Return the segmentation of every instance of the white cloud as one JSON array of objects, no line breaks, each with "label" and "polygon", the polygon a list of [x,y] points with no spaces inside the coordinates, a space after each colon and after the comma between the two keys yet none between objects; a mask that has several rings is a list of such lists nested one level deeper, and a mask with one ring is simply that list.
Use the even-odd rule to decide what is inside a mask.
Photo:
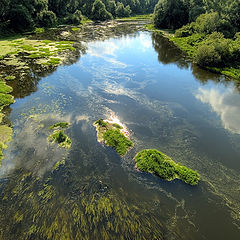
[{"label": "white cloud", "polygon": [[199,92],[196,96],[197,99],[204,103],[208,103],[212,108],[220,117],[224,128],[234,133],[236,133],[240,134],[240,94],[233,90],[229,90],[223,93],[215,89],[207,89],[199,88]]}]

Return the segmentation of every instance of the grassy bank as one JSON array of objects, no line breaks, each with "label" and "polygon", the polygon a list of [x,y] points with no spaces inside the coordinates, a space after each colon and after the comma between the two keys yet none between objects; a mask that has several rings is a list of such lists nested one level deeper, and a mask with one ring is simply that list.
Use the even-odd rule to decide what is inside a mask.
[{"label": "grassy bank", "polygon": [[152,19],[152,15],[154,14],[147,14],[143,15],[137,15],[128,17],[120,18],[116,18],[117,21],[130,21],[145,20],[150,20]]},{"label": "grassy bank", "polygon": [[[14,74],[18,72],[23,73],[26,71],[30,71],[30,64],[34,64],[49,67],[56,66],[64,62],[65,56],[68,52],[74,51],[73,42],[67,41],[34,40],[33,40],[22,35],[13,35],[0,39],[0,61],[3,68],[11,68],[15,70],[10,72]],[[12,128],[6,125],[2,124],[2,120],[4,117],[3,109],[10,105],[14,102],[14,98],[10,93],[14,90],[6,84],[11,80],[18,81],[15,76],[9,75],[5,72],[1,72],[0,75],[0,160],[4,159],[2,151],[7,148],[7,142],[11,140],[12,132]],[[45,31],[43,31],[38,29],[41,33]]]},{"label": "grassy bank", "polygon": [[191,169],[181,165],[175,162],[169,157],[161,152],[155,149],[146,149],[148,150],[143,150],[138,153],[135,157],[137,167],[140,171],[147,172],[154,174],[165,180],[171,181],[175,179],[179,179],[190,185],[197,185],[199,180],[200,180],[200,175],[195,171]]},{"label": "grassy bank", "polygon": [[10,141],[12,136],[12,128],[9,127],[9,126],[2,124],[2,122],[4,115],[2,112],[3,108],[13,103],[14,101],[13,95],[8,94],[12,92],[12,88],[6,84],[6,83],[4,80],[0,79],[0,125],[0,164],[1,166],[1,161],[3,158],[3,153],[2,151],[7,148],[7,147],[6,143]]},{"label": "grassy bank", "polygon": [[[199,53],[199,48],[207,43],[208,39],[210,35],[209,35],[198,33],[193,34],[189,36],[183,37],[177,37],[174,35],[175,31],[167,29],[159,29],[155,28],[153,24],[147,24],[146,27],[147,30],[157,32],[155,33],[161,34],[166,37],[171,41],[179,48],[183,51],[187,53],[193,60],[195,62],[196,57]],[[208,70],[212,72],[219,73],[232,78],[236,79],[240,79],[240,64],[236,62],[232,63],[233,62],[229,62],[226,66],[222,67],[208,66],[200,66],[203,68]],[[232,40],[228,40],[233,42],[235,42]]]}]

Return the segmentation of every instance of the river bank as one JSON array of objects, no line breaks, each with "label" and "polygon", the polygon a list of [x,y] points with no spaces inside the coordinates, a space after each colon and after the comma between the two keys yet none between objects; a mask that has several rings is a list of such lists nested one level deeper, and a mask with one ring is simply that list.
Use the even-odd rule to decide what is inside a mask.
[{"label": "river bank", "polygon": [[[206,40],[207,36],[202,36],[198,34],[193,35],[186,37],[176,37],[173,30],[165,29],[156,29],[153,24],[147,24],[146,27],[147,30],[155,32],[159,34],[161,34],[166,37],[172,42],[179,48],[186,53],[187,53],[190,58],[194,61],[195,56],[197,53],[198,46],[199,46]],[[231,65],[231,63],[230,62],[228,67],[218,67],[204,66],[206,67],[201,66],[202,68],[210,71],[214,73],[218,73],[234,79],[237,81],[240,79],[240,66],[235,63]]]}]

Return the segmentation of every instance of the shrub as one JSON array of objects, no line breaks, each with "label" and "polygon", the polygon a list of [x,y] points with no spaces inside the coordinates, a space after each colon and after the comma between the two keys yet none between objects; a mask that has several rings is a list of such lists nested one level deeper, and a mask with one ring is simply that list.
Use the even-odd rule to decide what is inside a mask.
[{"label": "shrub", "polygon": [[193,23],[185,25],[184,26],[177,30],[176,29],[175,36],[178,37],[187,37],[192,35],[195,31],[195,24]]},{"label": "shrub", "polygon": [[219,25],[219,14],[216,12],[212,12],[214,13],[209,13],[201,14],[196,20],[196,30],[200,33],[204,33],[209,34],[215,31],[217,31],[217,29]]},{"label": "shrub", "polygon": [[214,46],[215,45],[201,45],[197,50],[196,52],[195,61],[197,64],[204,67],[209,66],[218,66],[221,62],[221,57],[217,51],[216,50]]},{"label": "shrub", "polygon": [[47,27],[52,27],[56,25],[57,23],[57,19],[55,13],[51,11],[44,10],[39,14],[38,19],[40,26]]},{"label": "shrub", "polygon": [[155,6],[153,19],[155,27],[160,28],[168,28],[175,29],[181,27],[188,22],[188,12],[186,7],[182,0],[159,0],[158,4]]},{"label": "shrub", "polygon": [[27,8],[22,5],[17,5],[11,9],[9,13],[10,22],[10,26],[14,31],[18,32],[22,32],[24,31],[33,29],[33,21],[31,16]]},{"label": "shrub", "polygon": [[65,22],[68,24],[73,24],[77,25],[81,23],[82,19],[82,16],[81,11],[77,10],[72,14],[70,14],[65,18]]},{"label": "shrub", "polygon": [[92,13],[92,19],[95,20],[108,20],[113,18],[111,14],[112,13],[109,13],[106,9],[105,5],[104,4],[101,0],[95,0],[94,4],[93,2]]}]

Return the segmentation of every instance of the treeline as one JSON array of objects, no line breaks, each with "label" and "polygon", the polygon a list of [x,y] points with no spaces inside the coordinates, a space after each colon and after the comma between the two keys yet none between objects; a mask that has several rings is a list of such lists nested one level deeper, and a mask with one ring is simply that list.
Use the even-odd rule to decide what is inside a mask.
[{"label": "treeline", "polygon": [[106,20],[118,17],[127,17],[134,14],[152,13],[158,0],[0,0],[0,31],[11,30],[17,32],[21,32],[31,30],[35,27],[50,27],[55,26],[58,24],[79,24],[81,21],[83,16],[93,20]]},{"label": "treeline", "polygon": [[210,67],[218,71],[218,68],[222,68],[220,72],[231,76],[240,78],[240,0],[159,0],[154,10],[154,18],[153,18],[155,27],[160,28],[176,29],[174,41],[183,49],[187,51],[194,59],[197,64],[204,67]]},{"label": "treeline", "polygon": [[[198,25],[197,28],[202,32],[210,33],[217,30],[221,32],[226,36],[229,37],[233,36],[236,32],[240,31],[240,0],[159,0],[155,8],[154,13],[154,25],[159,28],[167,28],[176,29],[181,27],[189,23],[189,28],[194,27],[191,23],[196,21]],[[201,18],[197,18],[201,15]]]}]

